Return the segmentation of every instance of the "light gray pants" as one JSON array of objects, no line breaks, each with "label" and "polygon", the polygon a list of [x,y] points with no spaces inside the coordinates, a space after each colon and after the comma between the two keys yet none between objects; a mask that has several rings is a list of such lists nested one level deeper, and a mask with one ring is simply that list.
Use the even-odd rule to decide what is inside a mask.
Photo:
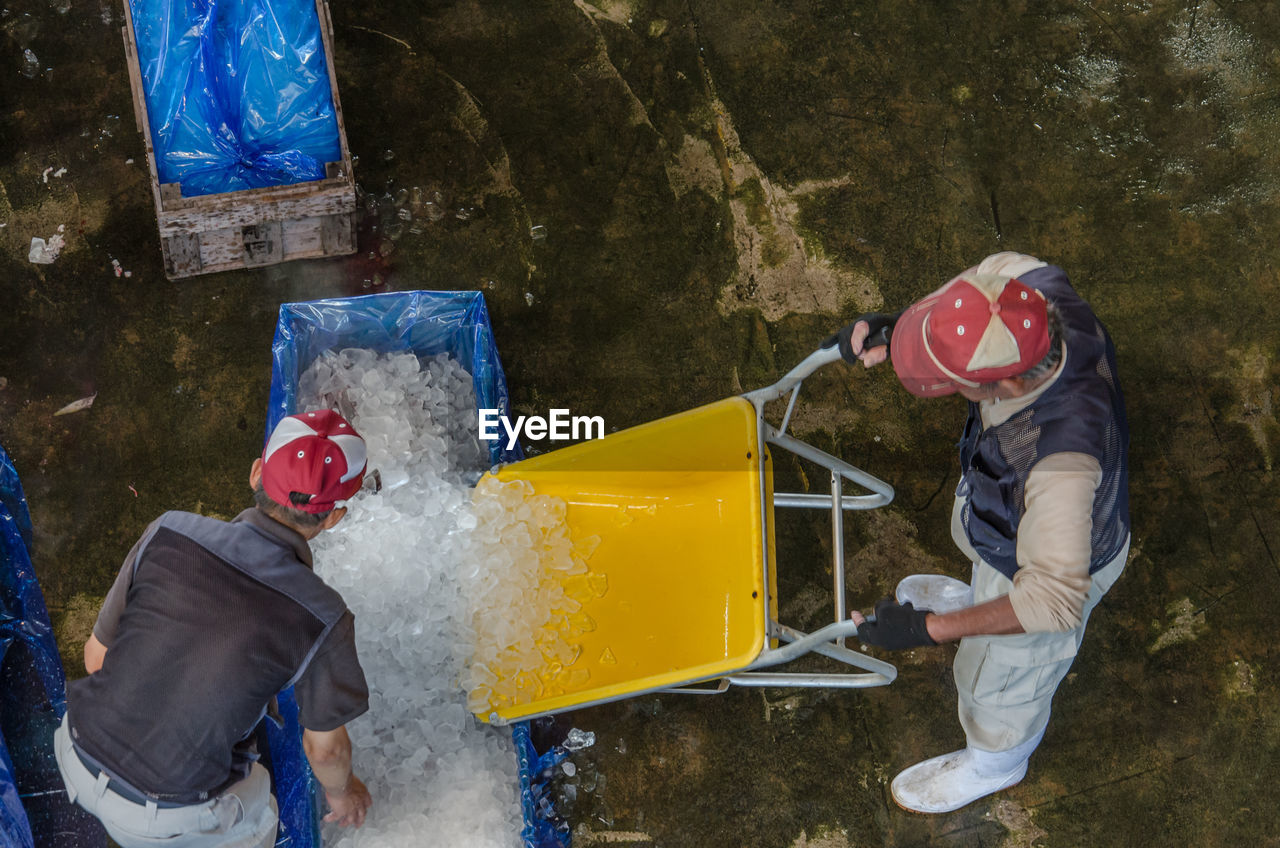
[{"label": "light gray pants", "polygon": [[172,808],[160,808],[153,804],[142,805],[126,799],[107,788],[107,775],[94,776],[85,766],[74,750],[65,717],[54,737],[55,756],[70,799],[101,820],[111,838],[124,848],[153,848],[158,845],[179,848],[269,848],[275,843],[278,820],[276,800],[270,793],[270,776],[261,764],[255,763],[247,777],[229,787],[216,798],[201,804]]},{"label": "light gray pants", "polygon": [[[1068,631],[968,637],[961,640],[952,668],[958,693],[958,713],[969,746],[988,752],[1007,751],[1038,736],[1048,723],[1053,695],[1072,665],[1092,610],[1120,576],[1128,556],[1129,547],[1127,542],[1122,552],[1092,576],[1080,626]],[[1013,584],[1006,576],[979,560],[972,565],[973,604],[979,604],[1009,593]]]}]

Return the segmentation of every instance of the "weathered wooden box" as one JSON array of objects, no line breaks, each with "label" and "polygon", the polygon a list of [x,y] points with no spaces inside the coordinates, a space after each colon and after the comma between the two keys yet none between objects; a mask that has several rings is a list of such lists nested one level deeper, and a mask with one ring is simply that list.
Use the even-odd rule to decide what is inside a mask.
[{"label": "weathered wooden box", "polygon": [[137,126],[144,139],[167,278],[176,279],[212,272],[266,266],[290,260],[351,254],[356,250],[355,218],[356,192],[333,64],[332,24],[326,0],[316,0],[341,151],[341,161],[326,163],[325,179],[288,185],[183,198],[179,183],[160,184],[130,4],[124,0],[125,24],[123,31]]}]

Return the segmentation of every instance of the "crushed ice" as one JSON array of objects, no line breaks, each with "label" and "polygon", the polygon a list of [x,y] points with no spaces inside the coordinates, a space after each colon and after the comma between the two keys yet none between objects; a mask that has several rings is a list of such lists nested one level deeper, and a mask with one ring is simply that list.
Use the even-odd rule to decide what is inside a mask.
[{"label": "crushed ice", "polygon": [[356,617],[358,651],[371,689],[369,713],[351,723],[355,771],[368,785],[376,803],[363,829],[330,834],[337,845],[417,846],[428,832],[434,845],[518,846],[522,824],[515,752],[508,732],[479,723],[473,716],[585,685],[589,672],[574,665],[582,650],[574,641],[595,626],[581,604],[606,592],[604,577],[589,572],[586,562],[599,539],[571,540],[564,523],[564,501],[534,493],[526,482],[502,483],[488,476],[471,488],[489,460],[477,437],[476,403],[471,375],[445,353],[421,360],[412,353],[378,355],[366,349],[324,353],[299,380],[299,411],[333,408],[348,418],[366,440],[370,473],[342,523],[313,541],[317,573],[341,593]]}]

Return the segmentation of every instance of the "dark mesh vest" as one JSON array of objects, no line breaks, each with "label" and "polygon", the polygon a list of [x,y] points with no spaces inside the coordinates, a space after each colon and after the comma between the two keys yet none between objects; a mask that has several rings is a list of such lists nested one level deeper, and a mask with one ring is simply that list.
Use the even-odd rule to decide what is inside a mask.
[{"label": "dark mesh vest", "polygon": [[324,638],[347,612],[342,598],[298,559],[291,548],[246,522],[229,523],[188,513],[168,512],[157,521],[138,554],[124,612],[102,670],[68,685],[70,722],[75,742],[112,776],[153,797],[185,803],[198,802],[247,773],[254,755],[246,743],[272,698],[301,677]]},{"label": "dark mesh vest", "polygon": [[1022,282],[1041,291],[1059,310],[1065,323],[1067,355],[1063,373],[1033,404],[1001,424],[983,430],[978,404],[970,402],[968,420],[959,446],[962,477],[956,494],[965,499],[961,515],[966,537],[983,560],[1011,579],[1019,567],[1016,561],[1016,534],[1025,509],[1024,494],[1027,477],[1037,460],[1056,452],[1080,452],[1097,458],[1103,474],[1093,505],[1090,574],[1103,567],[1121,551],[1129,534],[1127,471],[1128,427],[1116,367],[1115,348],[1105,328],[1070,284],[1063,269],[1049,265],[1018,276]]}]

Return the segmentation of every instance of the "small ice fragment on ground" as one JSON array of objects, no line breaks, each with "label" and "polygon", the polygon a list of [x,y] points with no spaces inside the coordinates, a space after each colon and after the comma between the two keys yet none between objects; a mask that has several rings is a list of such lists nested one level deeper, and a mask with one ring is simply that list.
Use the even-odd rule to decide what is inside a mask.
[{"label": "small ice fragment on ground", "polygon": [[587,731],[583,731],[577,728],[572,728],[569,732],[563,744],[566,749],[572,751],[580,750],[594,745],[596,740],[593,732]]}]

